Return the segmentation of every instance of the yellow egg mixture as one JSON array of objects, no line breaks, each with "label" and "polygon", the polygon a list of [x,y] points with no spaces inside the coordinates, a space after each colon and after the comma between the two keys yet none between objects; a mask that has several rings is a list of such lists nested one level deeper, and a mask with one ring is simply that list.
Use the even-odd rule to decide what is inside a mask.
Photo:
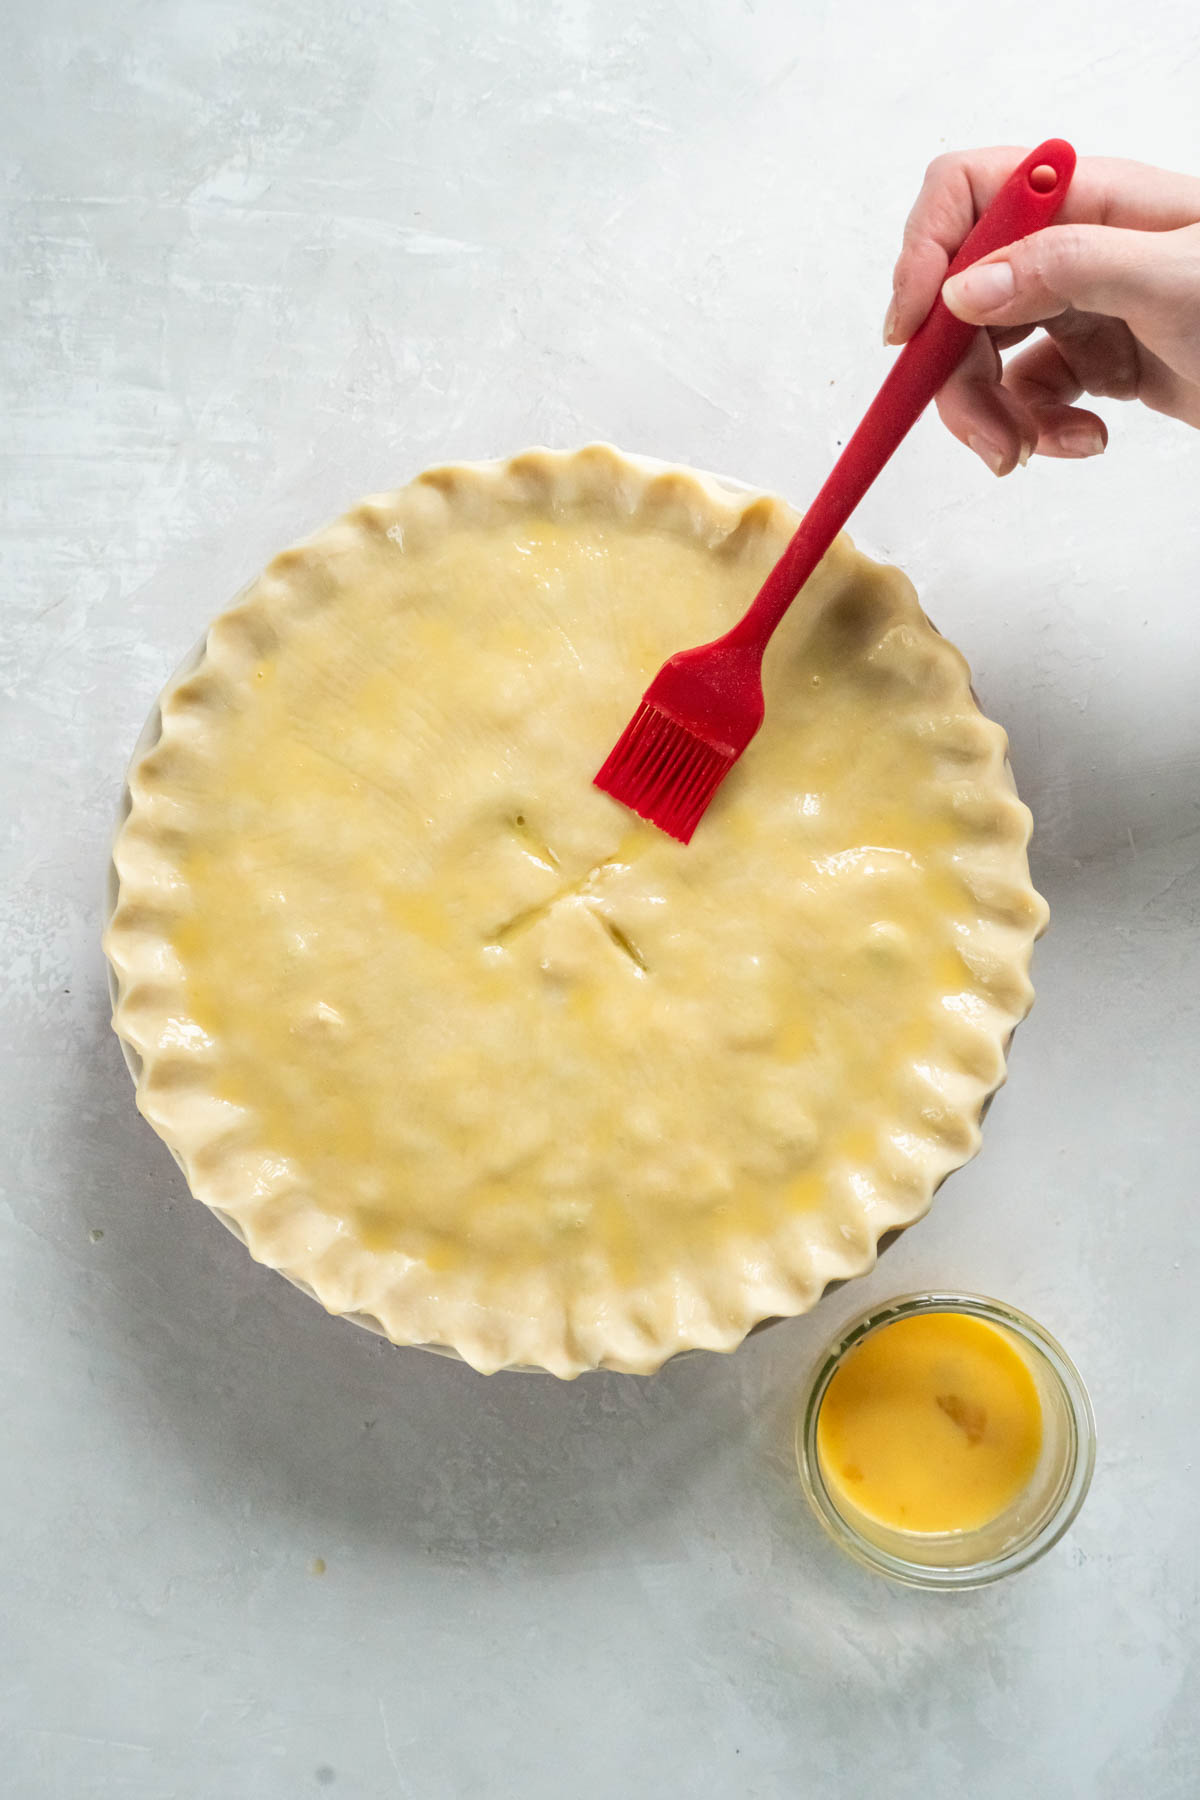
[{"label": "yellow egg mixture", "polygon": [[1029,1365],[1001,1330],[971,1315],[946,1311],[900,1319],[871,1333],[845,1357],[825,1394],[818,1419],[817,1452],[826,1480],[844,1504],[893,1529],[923,1533],[969,1532],[997,1518],[1025,1491],[1037,1466],[1043,1435],[1042,1406]]},{"label": "yellow egg mixture", "polygon": [[586,498],[550,505],[459,501],[448,478],[432,499],[454,514],[452,531],[375,506],[274,563],[245,607],[215,627],[207,658],[225,670],[217,689],[203,666],[168,703],[169,729],[134,777],[135,819],[158,811],[165,963],[180,981],[164,1025],[129,984],[123,1028],[149,1060],[141,1100],[152,1119],[172,1085],[201,1085],[219,1123],[185,1157],[194,1186],[231,1212],[249,1184],[242,1227],[256,1253],[282,1261],[276,1239],[303,1202],[287,1256],[329,1251],[344,1276],[336,1306],[374,1304],[347,1240],[422,1286],[421,1332],[446,1292],[502,1321],[472,1359],[489,1367],[532,1306],[565,1320],[564,1368],[595,1356],[612,1287],[645,1297],[643,1335],[669,1337],[683,1270],[713,1276],[718,1334],[725,1270],[740,1280],[789,1244],[809,1261],[776,1281],[775,1310],[797,1310],[831,1256],[867,1263],[879,1231],[923,1208],[934,1180],[975,1148],[979,1099],[1002,1078],[1005,1030],[1029,1003],[1024,968],[1041,905],[1023,880],[1026,815],[1004,778],[1004,735],[976,712],[961,657],[928,627],[905,580],[839,545],[781,631],[767,663],[767,722],[685,849],[592,788],[590,779],[666,654],[719,633],[742,611],[795,524],[778,502],[726,502],[715,521],[669,483],[621,511]]}]

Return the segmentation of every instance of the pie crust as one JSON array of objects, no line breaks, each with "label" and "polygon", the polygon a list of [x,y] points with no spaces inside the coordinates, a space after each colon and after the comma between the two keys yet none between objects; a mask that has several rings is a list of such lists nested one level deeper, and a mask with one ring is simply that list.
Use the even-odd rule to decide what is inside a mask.
[{"label": "pie crust", "polygon": [[1012,1030],[1032,1004],[1028,962],[1047,910],[1028,879],[1029,815],[1011,784],[1004,732],[978,712],[963,658],[925,619],[908,579],[838,539],[776,637],[765,668],[767,721],[686,848],[640,823],[590,781],[664,656],[714,635],[742,611],[798,522],[782,500],[594,446],[435,469],[283,553],[210,630],[201,656],[161,697],[157,732],[131,771],[105,948],[116,980],[114,1024],[137,1073],[138,1107],[181,1162],[190,1186],[251,1248],[326,1306],[404,1343],[454,1351],[480,1371],[537,1366],[567,1379],[596,1366],[647,1374],[684,1349],[732,1350],[759,1320],[806,1311],[829,1283],[868,1271],[882,1235],[921,1217],[943,1177],[974,1154]]}]

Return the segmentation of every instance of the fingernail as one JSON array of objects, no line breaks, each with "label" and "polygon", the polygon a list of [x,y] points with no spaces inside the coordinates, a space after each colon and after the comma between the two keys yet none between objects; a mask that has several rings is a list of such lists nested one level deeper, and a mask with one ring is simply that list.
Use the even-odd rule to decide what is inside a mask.
[{"label": "fingernail", "polygon": [[1008,453],[981,436],[974,435],[967,438],[968,447],[975,452],[996,476],[1002,476],[1005,472],[1008,461]]},{"label": "fingernail", "polygon": [[897,304],[894,298],[888,308],[885,318],[883,329],[883,343],[885,347],[891,344],[897,321]]},{"label": "fingernail", "polygon": [[975,265],[948,280],[943,285],[943,296],[951,310],[964,310],[973,313],[985,313],[998,309],[1012,299],[1015,289],[1015,278],[1012,265],[1006,262]]},{"label": "fingernail", "polygon": [[1029,443],[1022,441],[1018,459],[1019,466],[1023,467],[1027,465],[1032,454],[1033,446]]},{"label": "fingernail", "polygon": [[1084,427],[1075,427],[1065,429],[1059,433],[1055,440],[1056,445],[1063,455],[1073,457],[1088,457],[1102,453],[1106,446],[1102,434],[1094,428]]}]

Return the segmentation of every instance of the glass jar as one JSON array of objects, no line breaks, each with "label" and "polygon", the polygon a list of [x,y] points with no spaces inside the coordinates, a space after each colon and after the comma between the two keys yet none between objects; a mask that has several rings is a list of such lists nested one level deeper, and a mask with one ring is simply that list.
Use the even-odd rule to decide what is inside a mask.
[{"label": "glass jar", "polygon": [[[1095,1424],[1089,1397],[1077,1369],[1055,1339],[1039,1324],[1015,1308],[980,1295],[940,1291],[904,1295],[868,1312],[849,1324],[824,1354],[810,1382],[797,1422],[796,1449],[801,1483],[818,1519],[838,1544],[862,1564],[897,1581],[923,1588],[947,1590],[977,1588],[1025,1567],[1049,1550],[1063,1535],[1077,1515],[1091,1482],[1095,1455]],[[968,1531],[920,1533],[887,1526],[860,1513],[826,1482],[818,1452],[817,1425],[824,1396],[843,1359],[870,1334],[901,1319],[937,1312],[952,1312],[979,1319],[1001,1332],[1029,1369],[1041,1402],[1043,1433],[1039,1459],[1029,1483],[1003,1513]]]}]

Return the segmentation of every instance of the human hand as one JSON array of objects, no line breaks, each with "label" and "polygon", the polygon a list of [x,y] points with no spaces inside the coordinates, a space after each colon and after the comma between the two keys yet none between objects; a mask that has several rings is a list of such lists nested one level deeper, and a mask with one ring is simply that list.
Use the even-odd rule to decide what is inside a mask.
[{"label": "human hand", "polygon": [[[884,331],[885,344],[903,344],[915,333],[941,290],[948,307],[961,319],[985,327],[935,402],[946,427],[1002,476],[1033,453],[1079,459],[1104,451],[1108,431],[1099,415],[1075,404],[1082,394],[1140,400],[1152,409],[1200,427],[1200,179],[1115,159],[1081,159],[1057,223],[983,259],[947,282],[946,269],[959,244],[1027,151],[1003,147],[939,156],[932,164],[907,222]],[[1038,326],[1046,333],[1003,366],[999,352],[1023,340]]]}]

